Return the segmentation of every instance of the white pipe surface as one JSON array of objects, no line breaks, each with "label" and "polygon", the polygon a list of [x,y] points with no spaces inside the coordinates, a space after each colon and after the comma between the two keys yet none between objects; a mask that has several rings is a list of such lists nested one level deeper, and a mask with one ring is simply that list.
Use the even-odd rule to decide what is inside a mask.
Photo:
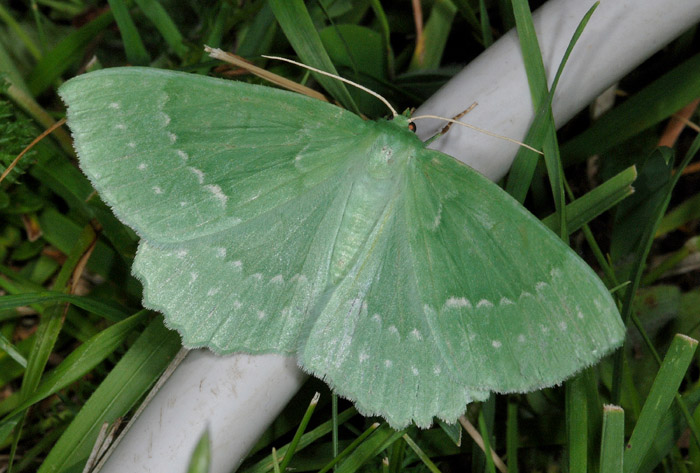
[{"label": "white pipe surface", "polygon": [[[226,473],[240,464],[247,451],[293,395],[304,379],[292,359],[274,355],[221,357],[199,350],[189,354],[131,427],[102,469],[102,473],[143,472],[185,472],[189,455],[204,429],[208,427],[212,441],[212,473]],[[588,104],[601,92],[700,19],[700,0],[602,0],[570,59],[553,103],[556,122],[562,124]],[[446,117],[455,116],[476,100],[479,104],[464,120],[487,130],[517,139],[524,136],[533,116],[532,105],[518,42],[514,32],[510,32],[469,65],[417,110],[416,114],[433,114]],[[433,143],[433,147],[458,158],[496,181],[507,172],[518,146],[454,126],[448,134]],[[536,12],[534,17],[548,75],[551,79],[578,23],[594,2],[590,0],[552,0]],[[431,128],[427,120],[419,123],[419,136],[429,137],[445,124],[439,123]]]},{"label": "white pipe surface", "polygon": [[205,429],[209,428],[212,454],[212,462],[209,473],[228,473],[239,465],[258,439],[301,386],[307,376],[297,369],[295,358],[270,354],[254,356],[242,354],[229,356],[218,356],[204,349],[190,352],[131,425],[99,472],[106,473],[142,472],[155,473],[184,473],[187,469],[193,449]]},{"label": "white pipe surface", "polygon": [[[555,122],[561,126],[594,100],[597,96],[660,49],[700,20],[700,0],[601,0],[572,53],[561,77],[552,105]],[[464,111],[475,101],[479,104],[461,120],[492,132],[519,140],[523,139],[534,116],[530,93],[516,32],[510,31],[461,71],[418,109],[414,115],[431,114],[450,118]],[[429,146],[455,157],[493,180],[498,180],[506,174],[517,151],[517,145],[458,126],[452,126],[449,132]],[[591,0],[551,0],[535,12],[533,17],[549,83],[553,80],[565,51],[580,21],[595,2]],[[418,122],[418,135],[424,140],[434,135],[446,123],[427,119]]]}]

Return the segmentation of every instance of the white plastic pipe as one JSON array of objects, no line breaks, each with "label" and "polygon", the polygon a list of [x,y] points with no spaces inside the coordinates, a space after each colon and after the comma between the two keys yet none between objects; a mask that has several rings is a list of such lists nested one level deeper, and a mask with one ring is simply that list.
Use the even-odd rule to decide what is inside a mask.
[{"label": "white plastic pipe", "polygon": [[[297,390],[304,378],[292,359],[274,355],[218,357],[208,351],[191,352],[131,427],[102,469],[103,473],[141,472],[156,473],[185,473],[189,456],[203,430],[208,427],[212,441],[212,473],[227,473],[240,464],[248,450]],[[602,0],[570,58],[553,103],[554,116],[558,124],[563,124],[604,90],[684,31],[700,20],[700,0]],[[455,116],[475,101],[480,104],[463,120],[493,132],[518,139],[524,136],[533,116],[532,105],[516,33],[510,32],[469,65],[417,110],[416,114],[433,114],[446,117]],[[495,180],[507,172],[518,147],[453,125],[448,134],[433,143],[433,147],[454,156]],[[584,14],[594,3],[590,0],[551,0],[534,14],[534,18],[547,72],[551,80],[574,31]],[[427,120],[419,123],[419,136],[429,137],[445,124],[430,125]]]},{"label": "white plastic pipe", "polygon": [[[572,53],[558,85],[552,105],[555,122],[561,126],[594,100],[598,95],[675,38],[700,20],[700,0],[601,0]],[[525,136],[534,115],[530,93],[517,36],[512,30],[480,55],[415,111],[415,116],[425,114],[452,117],[467,109],[474,101],[479,104],[461,120],[498,134],[520,140]],[[493,180],[497,180],[507,174],[518,146],[459,126],[452,126],[448,133],[429,146],[463,161]],[[593,4],[592,0],[551,0],[536,11],[533,17],[549,83],[553,80],[564,53],[580,21]],[[432,136],[446,124],[435,120],[420,120],[417,134],[424,140]]]},{"label": "white plastic pipe", "polygon": [[119,473],[129,472],[176,473],[186,471],[194,448],[204,430],[209,428],[212,454],[210,473],[228,473],[240,464],[260,436],[298,390],[307,376],[297,369],[295,359],[271,354],[254,356],[246,355],[218,356],[207,350],[192,350],[186,357],[131,425],[100,471]]}]

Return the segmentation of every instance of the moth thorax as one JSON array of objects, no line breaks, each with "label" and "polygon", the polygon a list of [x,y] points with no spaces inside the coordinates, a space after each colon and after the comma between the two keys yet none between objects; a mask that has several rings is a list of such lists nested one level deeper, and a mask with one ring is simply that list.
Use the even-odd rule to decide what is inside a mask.
[{"label": "moth thorax", "polygon": [[368,155],[367,171],[372,178],[379,179],[389,179],[396,176],[407,158],[407,153],[400,141],[395,139],[390,142],[391,137],[384,134],[380,134]]},{"label": "moth thorax", "polygon": [[356,180],[348,196],[344,210],[342,220],[335,238],[330,269],[332,283],[336,284],[346,276],[358,260],[358,255],[366,246],[373,233],[381,223],[392,194],[392,187],[383,179],[377,179],[366,174]]}]

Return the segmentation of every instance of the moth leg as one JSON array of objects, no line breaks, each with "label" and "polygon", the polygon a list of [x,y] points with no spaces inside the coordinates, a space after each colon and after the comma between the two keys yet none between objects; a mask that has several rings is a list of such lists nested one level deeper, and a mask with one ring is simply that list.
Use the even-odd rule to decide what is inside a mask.
[{"label": "moth leg", "polygon": [[[453,123],[449,121],[437,134],[431,137],[425,141],[425,145],[427,146],[434,141],[448,132],[451,127]],[[468,108],[453,117],[452,116],[452,120],[457,120],[463,117],[477,106],[477,102],[473,102]]]}]

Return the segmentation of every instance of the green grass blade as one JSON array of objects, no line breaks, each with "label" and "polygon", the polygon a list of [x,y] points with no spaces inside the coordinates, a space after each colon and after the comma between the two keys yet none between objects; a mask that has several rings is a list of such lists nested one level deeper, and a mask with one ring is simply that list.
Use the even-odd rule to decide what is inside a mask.
[{"label": "green grass blade", "polygon": [[[566,228],[570,234],[576,231],[599,215],[615,206],[624,199],[634,193],[633,183],[637,177],[636,167],[631,166],[579,198],[566,205]],[[555,232],[558,225],[557,215],[553,214],[541,220],[544,224]]]},{"label": "green grass blade", "polygon": [[382,452],[402,437],[404,431],[397,432],[384,424],[370,436],[361,444],[341,463],[336,471],[338,473],[351,473],[357,471],[370,460]]},{"label": "green grass blade", "polygon": [[637,472],[656,435],[660,421],[667,412],[673,400],[697,347],[697,341],[684,335],[678,334],[674,339],[666,355],[645,402],[633,432],[628,442],[624,457],[624,473],[632,473]]},{"label": "green grass blade", "polygon": [[187,473],[208,473],[209,471],[211,460],[211,445],[208,428],[202,434],[192,454],[188,468]]},{"label": "green grass blade", "polygon": [[[296,450],[299,451],[308,446],[320,438],[331,432],[333,421],[329,420],[303,435],[297,445]],[[273,463],[271,454],[242,471],[242,473],[261,473],[268,472],[272,467]],[[338,414],[338,423],[341,424],[358,414],[354,408],[350,408]],[[286,445],[277,450],[279,456],[284,456],[290,445]]]},{"label": "green grass blade", "polygon": [[62,40],[50,51],[46,53],[33,69],[27,82],[28,87],[34,96],[38,96],[48,88],[75,62],[81,58],[85,48],[94,38],[114,21],[113,12],[107,11],[84,26],[68,35]]},{"label": "green grass blade", "polygon": [[[634,262],[627,273],[631,283],[624,294],[621,313],[623,321],[628,324],[632,313],[634,297],[639,286],[645,264],[651,248],[658,225],[668,206],[673,190],[681,176],[683,170],[694,157],[700,149],[700,136],[694,140],[681,163],[676,169],[670,180],[664,187],[664,193],[655,206],[655,211],[645,223],[640,241],[637,247]],[[624,350],[619,350],[614,357],[612,396],[613,402],[619,402],[621,391],[621,374],[623,370]],[[662,148],[659,153],[665,154]]]},{"label": "green grass blade", "polygon": [[621,407],[614,405],[605,405],[603,411],[603,422],[600,461],[600,471],[607,473],[623,473],[623,456],[625,448],[624,435],[624,411]]},{"label": "green grass blade", "polygon": [[165,9],[157,0],[134,0],[144,14],[153,24],[166,42],[178,57],[184,58],[187,53],[187,49],[182,36],[177,26]]},{"label": "green grass blade", "polygon": [[518,428],[518,404],[511,399],[508,402],[507,413],[506,436],[506,457],[508,460],[508,465],[507,463],[509,473],[519,473],[518,462],[519,433]]},{"label": "green grass blade", "polygon": [[285,452],[284,457],[280,465],[280,471],[286,471],[287,467],[292,459],[301,438],[311,418],[319,400],[320,395],[317,391],[312,399],[303,417],[293,438]]},{"label": "green grass blade", "polygon": [[416,45],[409,67],[409,71],[437,69],[440,65],[442,61],[442,56],[453,21],[457,9],[453,3],[449,0],[439,0],[434,2],[427,22],[423,31],[422,43]]},{"label": "green grass blade", "polygon": [[700,193],[698,193],[684,201],[664,216],[659,225],[655,237],[661,237],[674,230],[692,221],[700,218]]},{"label": "green grass blade", "polygon": [[122,320],[129,315],[125,312],[113,306],[104,303],[99,300],[83,296],[78,296],[57,292],[48,292],[44,292],[10,295],[4,295],[0,301],[0,311],[27,305],[40,304],[51,302],[62,302],[69,303],[109,320],[117,322]]},{"label": "green grass blade", "polygon": [[[140,325],[148,312],[144,310],[135,314],[131,317],[102,331],[76,349],[58,366],[45,376],[32,395],[13,410],[11,416],[24,410],[73,383],[89,372],[100,363],[125,341],[126,337],[133,332],[136,327]],[[5,402],[12,402],[13,396],[0,403],[0,412],[5,411]]]},{"label": "green grass blade", "polygon": [[[36,333],[35,341],[28,359],[27,367],[22,381],[21,396],[23,400],[28,399],[34,392],[39,383],[45,367],[62,327],[66,306],[59,303],[49,307],[44,313]],[[79,240],[75,244],[54,283],[53,289],[63,291],[67,289],[70,277],[83,256],[93,243],[96,237],[91,226],[86,226]]]},{"label": "green grass blade", "polygon": [[490,47],[493,43],[494,40],[491,25],[489,18],[486,4],[484,0],[479,0],[479,8],[480,14],[479,14],[482,39],[485,48]]},{"label": "green grass blade", "polygon": [[381,425],[379,423],[375,422],[359,436],[346,448],[344,450],[334,457],[335,458],[317,473],[325,473],[331,469],[348,455]]},{"label": "green grass blade", "polygon": [[423,451],[416,443],[408,434],[404,434],[402,437],[409,446],[416,454],[423,463],[428,469],[430,471],[434,473],[440,473],[440,471],[437,467]]},{"label": "green grass blade", "polygon": [[572,379],[568,380],[565,385],[567,442],[569,457],[569,467],[568,471],[571,473],[586,473],[588,469],[588,416],[586,394],[584,382],[580,374]]},{"label": "green grass blade", "polygon": [[[330,73],[337,74],[337,72],[324,48],[318,33],[302,0],[269,0],[269,4],[277,20],[289,41],[301,60],[306,64]],[[315,79],[337,100],[346,108],[357,113],[359,111],[343,83],[335,79],[317,74],[314,74]]]},{"label": "green grass blade", "polygon": [[0,351],[3,351],[9,355],[13,360],[24,368],[26,368],[27,364],[27,360],[14,346],[9,339],[8,339],[0,332]]},{"label": "green grass blade", "polygon": [[[255,15],[238,45],[237,54],[244,57],[252,59],[269,51],[269,47],[277,30],[277,24],[269,4],[265,2],[260,9]],[[223,3],[222,10],[227,7],[228,3]],[[212,47],[218,47],[214,44],[221,41],[213,42]]]},{"label": "green grass blade", "polygon": [[[544,68],[531,14],[526,2],[522,1],[513,1],[514,14],[518,28],[518,35],[521,45],[535,110],[538,111],[525,141],[536,146],[541,142],[553,196],[558,225],[556,230],[565,241],[568,239],[562,165],[551,108],[551,104],[559,80],[570,55],[585,27],[596,8],[597,3],[587,11],[574,33],[556,73],[550,90],[548,90]],[[521,148],[515,158],[506,190],[518,200],[523,203],[535,169],[537,156],[531,151]]]},{"label": "green grass blade", "polygon": [[57,472],[70,468],[76,468],[80,470],[87,459],[103,423],[112,424],[116,419],[125,415],[148,391],[182,346],[178,334],[165,328],[160,317],[154,319],[95,391],[79,412],[46,458],[38,472],[43,473]]},{"label": "green grass blade", "polygon": [[108,0],[108,1],[121,35],[127,60],[133,65],[138,65],[145,66],[149,64],[151,59],[145,47],[137,29],[131,17],[127,3],[123,0]]},{"label": "green grass blade", "polygon": [[478,421],[479,425],[479,429],[483,443],[483,450],[485,461],[486,467],[485,469],[487,473],[494,473],[496,472],[494,460],[492,454],[491,444],[490,441],[491,435],[488,428],[486,424],[486,420],[482,409],[479,413]]},{"label": "green grass blade", "polygon": [[[687,425],[685,416],[677,403],[673,403],[660,421],[652,444],[646,454],[643,461],[638,469],[638,473],[651,473],[659,464],[662,460],[670,454],[677,445],[680,438],[687,434]],[[692,391],[682,396],[684,403],[688,406],[691,411],[695,410],[697,418],[698,411],[697,408],[700,404],[700,387],[696,386]],[[691,447],[695,446],[691,442]]]}]

